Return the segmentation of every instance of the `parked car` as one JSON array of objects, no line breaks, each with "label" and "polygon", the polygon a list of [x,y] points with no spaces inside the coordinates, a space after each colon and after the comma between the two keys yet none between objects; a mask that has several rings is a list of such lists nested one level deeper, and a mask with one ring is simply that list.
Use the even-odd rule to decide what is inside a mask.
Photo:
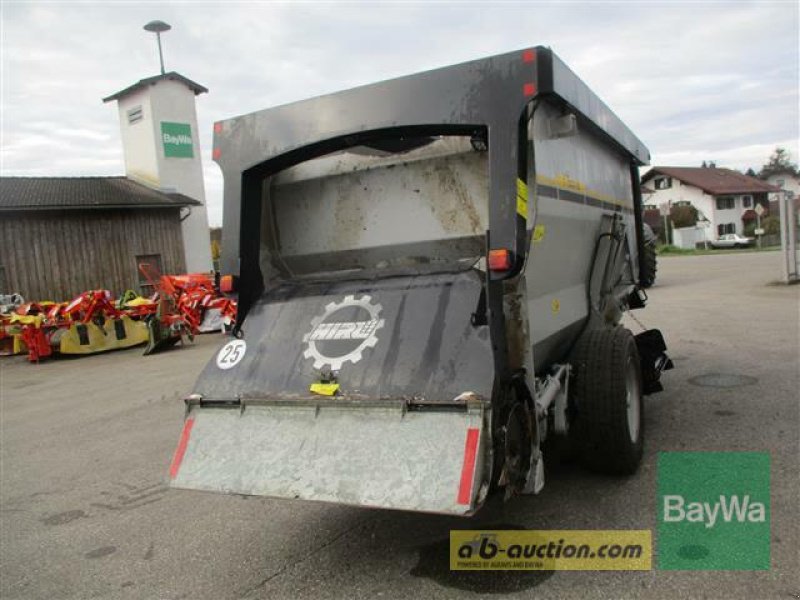
[{"label": "parked car", "polygon": [[726,234],[719,237],[718,239],[711,242],[711,246],[714,248],[734,248],[747,247],[753,245],[754,239],[752,238],[741,236],[737,234]]}]

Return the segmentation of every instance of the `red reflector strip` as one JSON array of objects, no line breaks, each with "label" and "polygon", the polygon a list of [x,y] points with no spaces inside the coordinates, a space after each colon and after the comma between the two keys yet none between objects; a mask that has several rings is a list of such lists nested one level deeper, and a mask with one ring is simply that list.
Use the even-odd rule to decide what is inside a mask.
[{"label": "red reflector strip", "polygon": [[179,470],[187,447],[191,431],[195,420],[191,418],[185,421],[184,427],[170,467],[170,478],[173,479],[177,476]]},{"label": "red reflector strip", "polygon": [[214,124],[214,132],[217,133],[221,133],[223,128],[222,123],[220,122],[218,122]]},{"label": "red reflector strip", "polygon": [[212,158],[215,159],[219,159],[221,156],[221,149],[218,148],[214,148],[212,152]]},{"label": "red reflector strip", "polygon": [[522,56],[523,62],[527,63],[532,62],[535,60],[535,54],[534,50],[530,49],[524,51]]},{"label": "red reflector strip", "polygon": [[472,492],[475,470],[475,466],[480,430],[477,428],[468,428],[467,432],[465,444],[464,458],[457,500],[457,504],[467,505],[471,504]]},{"label": "red reflector strip", "polygon": [[525,83],[523,87],[523,94],[526,96],[533,96],[536,92],[536,87],[534,83]]}]

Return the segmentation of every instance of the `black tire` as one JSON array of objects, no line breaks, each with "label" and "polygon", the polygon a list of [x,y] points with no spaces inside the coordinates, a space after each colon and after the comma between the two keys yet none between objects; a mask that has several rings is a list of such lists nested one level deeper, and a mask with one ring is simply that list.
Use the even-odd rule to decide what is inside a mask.
[{"label": "black tire", "polygon": [[644,252],[640,260],[640,264],[639,283],[641,288],[648,288],[654,285],[656,279],[657,265],[657,257],[656,252],[657,238],[650,226],[643,223]]},{"label": "black tire", "polygon": [[[641,370],[639,356],[635,340],[631,332],[622,326],[589,331],[580,339],[573,353],[571,363],[573,368],[569,391],[570,401],[570,440],[581,463],[591,470],[614,475],[629,475],[636,471],[643,455],[644,427]],[[635,404],[631,412],[632,428],[629,424],[628,396]]]}]

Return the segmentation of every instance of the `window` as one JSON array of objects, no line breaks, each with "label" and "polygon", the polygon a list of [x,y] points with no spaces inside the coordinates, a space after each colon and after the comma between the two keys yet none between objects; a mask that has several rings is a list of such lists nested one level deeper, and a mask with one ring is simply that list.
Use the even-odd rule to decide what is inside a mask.
[{"label": "window", "polygon": [[[142,295],[146,297],[150,296],[156,291],[153,285],[139,267],[140,264],[144,264],[149,265],[151,272],[155,271],[160,276],[163,272],[160,254],[149,254],[147,255],[138,255],[135,257],[136,263],[136,271],[138,278],[138,284]],[[151,279],[156,275],[153,273]]]},{"label": "window", "polygon": [[127,111],[128,123],[131,125],[137,123],[143,119],[143,110],[141,104]]},{"label": "window", "polygon": [[728,223],[726,224],[719,224],[717,228],[718,230],[718,236],[722,236],[728,234],[733,234],[737,231],[734,223]]},{"label": "window", "polygon": [[659,177],[655,179],[654,185],[656,190],[668,189],[672,187],[672,177]]},{"label": "window", "polygon": [[753,204],[753,200],[752,196],[748,195],[744,195],[746,196],[742,196],[742,202],[743,208],[752,208]]},{"label": "window", "polygon": [[716,208],[719,210],[733,209],[735,205],[734,197],[730,196],[721,196],[716,198]]}]

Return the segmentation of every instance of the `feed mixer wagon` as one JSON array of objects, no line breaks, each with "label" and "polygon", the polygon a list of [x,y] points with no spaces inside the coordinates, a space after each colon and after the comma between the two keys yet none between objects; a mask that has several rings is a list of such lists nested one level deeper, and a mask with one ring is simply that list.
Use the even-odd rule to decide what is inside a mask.
[{"label": "feed mixer wagon", "polygon": [[545,483],[546,438],[564,437],[587,466],[606,473],[632,474],[641,459],[644,442],[642,395],[660,390],[659,373],[670,366],[661,332],[652,329],[635,336],[619,322],[626,310],[643,308],[647,298],[639,282],[652,279],[651,262],[641,260],[645,246],[638,168],[649,160],[648,149],[550,49],[537,47],[407,76],[236,117],[214,124],[214,157],[224,176],[222,287],[238,295],[238,312],[233,334],[206,365],[186,402],[184,427],[169,471],[172,487],[464,515],[476,512],[491,494],[537,493]]}]

